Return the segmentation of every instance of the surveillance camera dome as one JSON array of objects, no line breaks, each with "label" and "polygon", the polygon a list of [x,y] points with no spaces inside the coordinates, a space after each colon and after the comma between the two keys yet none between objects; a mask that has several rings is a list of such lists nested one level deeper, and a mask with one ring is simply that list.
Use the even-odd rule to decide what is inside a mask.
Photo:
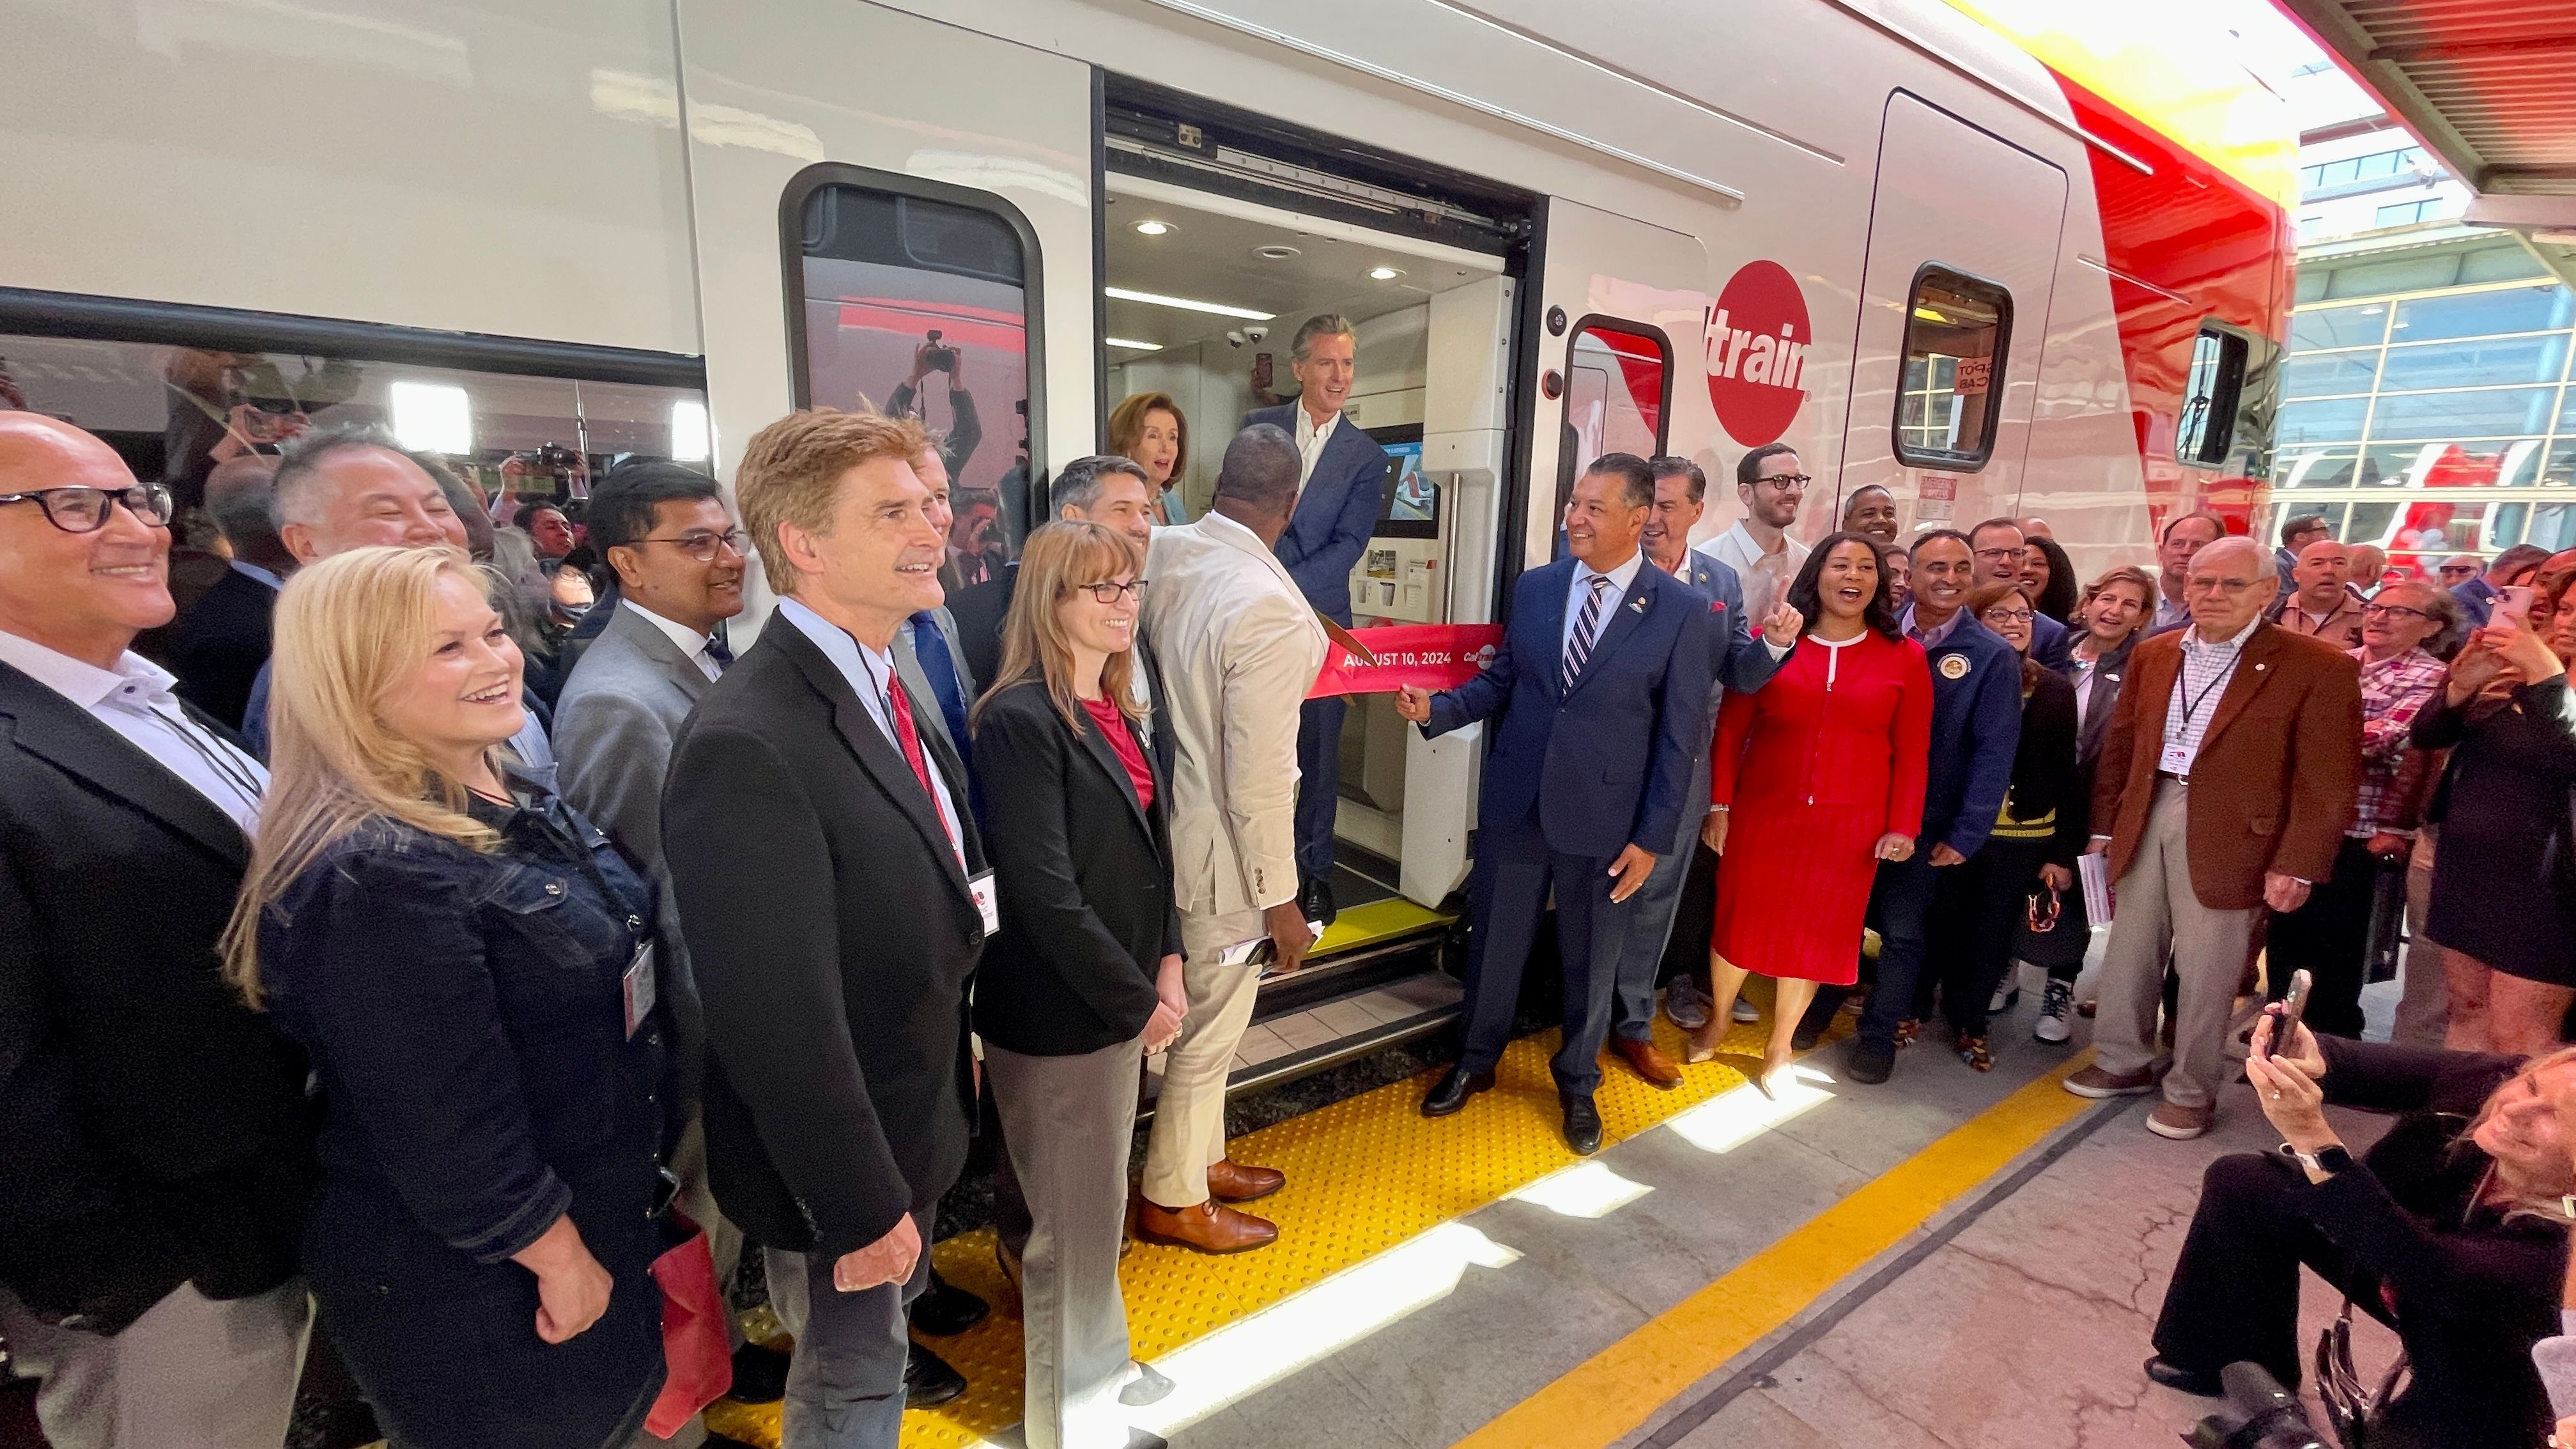
[{"label": "surveillance camera dome", "polygon": [[1236,329],[1229,329],[1225,335],[1231,347],[1240,349],[1246,341],[1246,335],[1244,331]]},{"label": "surveillance camera dome", "polygon": [[1252,342],[1259,342],[1265,340],[1269,330],[1266,325],[1258,324],[1251,324],[1242,329],[1243,335]]}]

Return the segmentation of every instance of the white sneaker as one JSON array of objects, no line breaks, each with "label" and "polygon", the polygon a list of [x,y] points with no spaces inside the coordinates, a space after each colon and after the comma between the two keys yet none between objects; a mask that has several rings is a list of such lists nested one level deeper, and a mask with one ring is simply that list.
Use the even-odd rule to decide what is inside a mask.
[{"label": "white sneaker", "polygon": [[2046,983],[2041,1010],[2033,1029],[2036,1040],[2054,1044],[2067,1042],[2070,1036],[2069,1020],[2073,1010],[2073,983],[2051,977]]},{"label": "white sneaker", "polygon": [[1754,1004],[1739,996],[1732,1006],[1730,1015],[1733,1022],[1747,1024],[1759,1022],[1761,1018],[1760,1011]]},{"label": "white sneaker", "polygon": [[2008,983],[1999,983],[1991,996],[1988,1009],[1990,1015],[1998,1015],[2007,1011],[2011,1005],[2012,989]]}]

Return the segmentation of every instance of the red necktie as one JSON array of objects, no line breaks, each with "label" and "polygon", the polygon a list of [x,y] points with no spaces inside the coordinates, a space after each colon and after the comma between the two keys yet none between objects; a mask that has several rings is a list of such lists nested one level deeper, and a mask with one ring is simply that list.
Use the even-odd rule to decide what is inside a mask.
[{"label": "red necktie", "polygon": [[898,741],[907,761],[951,839],[952,849],[959,849],[955,833],[940,808],[938,792],[933,788],[925,751],[917,729],[907,692],[899,679],[889,679],[888,702]]}]

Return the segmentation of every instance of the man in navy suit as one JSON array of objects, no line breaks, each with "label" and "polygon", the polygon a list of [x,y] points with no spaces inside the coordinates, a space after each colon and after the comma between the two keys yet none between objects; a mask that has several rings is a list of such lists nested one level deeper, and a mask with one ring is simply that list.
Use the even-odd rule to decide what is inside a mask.
[{"label": "man in navy suit", "polygon": [[1707,599],[1644,559],[1639,543],[1654,502],[1654,476],[1643,458],[1612,452],[1596,460],[1576,484],[1564,520],[1571,557],[1523,574],[1515,587],[1509,628],[1492,663],[1466,684],[1436,696],[1409,686],[1398,695],[1397,710],[1430,737],[1501,715],[1484,769],[1477,857],[1471,889],[1475,947],[1467,982],[1464,1054],[1421,1104],[1426,1116],[1448,1116],[1494,1084],[1494,1069],[1510,1037],[1522,973],[1552,886],[1563,971],[1563,1044],[1552,1060],[1569,1146],[1587,1156],[1600,1146],[1601,1124],[1593,1099],[1623,941],[1640,913],[1633,899],[1678,839],[1695,758],[1707,745],[1711,612]]},{"label": "man in navy suit", "polygon": [[[1997,820],[2009,785],[2019,737],[2021,700],[2020,658],[2012,646],[1968,614],[1964,603],[1979,581],[1970,537],[1945,528],[1920,535],[1911,548],[1914,601],[1903,618],[1906,634],[1924,646],[1933,681],[1934,697],[1922,830],[1916,852],[1905,860],[1880,862],[1869,907],[1869,923],[1882,937],[1876,982],[1852,1046],[1847,1075],[1864,1084],[1882,1083],[1891,1075],[1901,1025],[1913,1019],[1938,871],[1963,863],[1985,844]],[[1824,986],[1800,1024],[1799,1037],[1811,1040],[1829,1023],[1848,992]]]},{"label": "man in navy suit", "polygon": [[[2027,538],[2018,523],[2010,519],[1998,518],[1979,523],[1969,534],[1977,581],[2019,585]],[[2031,658],[2044,667],[2063,674],[2071,670],[2072,635],[2066,624],[2043,613],[2034,613]]]},{"label": "man in navy suit", "polygon": [[[1335,313],[1307,318],[1291,340],[1291,369],[1302,389],[1296,402],[1248,412],[1241,425],[1270,424],[1289,433],[1301,457],[1300,490],[1289,527],[1276,544],[1276,555],[1316,611],[1347,627],[1352,623],[1349,577],[1374,529],[1383,501],[1389,462],[1387,454],[1342,412],[1355,376],[1355,333],[1350,321]],[[1340,741],[1347,706],[1341,697],[1308,700],[1301,709],[1298,751],[1300,775],[1295,810],[1295,859],[1301,879],[1298,900],[1310,920],[1331,921],[1337,912],[1331,889],[1338,793]]]},{"label": "man in navy suit", "polygon": [[[1688,458],[1664,456],[1650,460],[1656,498],[1640,544],[1649,564],[1699,592],[1710,608],[1707,711],[1712,719],[1726,691],[1754,692],[1768,682],[1795,643],[1804,618],[1784,601],[1774,603],[1761,622],[1762,642],[1758,645],[1734,568],[1690,547],[1690,531],[1704,513],[1707,482],[1703,470]],[[1657,978],[1683,897],[1685,880],[1694,873],[1699,834],[1708,806],[1710,732],[1703,731],[1695,744],[1691,782],[1680,818],[1684,833],[1658,861],[1646,884],[1632,901],[1637,915],[1617,962],[1610,1045],[1642,1079],[1662,1089],[1680,1086],[1682,1070],[1650,1040]],[[1716,856],[1708,853],[1709,875],[1713,879]]]}]

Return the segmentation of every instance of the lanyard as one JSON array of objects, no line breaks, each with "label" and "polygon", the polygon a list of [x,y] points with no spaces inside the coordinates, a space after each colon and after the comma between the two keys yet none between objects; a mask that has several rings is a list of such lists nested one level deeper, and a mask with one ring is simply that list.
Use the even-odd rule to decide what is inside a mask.
[{"label": "lanyard", "polygon": [[[2181,696],[2184,708],[2180,737],[2187,737],[2193,722],[2203,706],[2209,705],[2214,697],[2221,693],[2243,660],[2241,644],[2223,671],[2203,687],[2196,701],[2186,693]],[[2184,681],[2178,677],[2176,683],[2177,692],[2185,688]]]}]

